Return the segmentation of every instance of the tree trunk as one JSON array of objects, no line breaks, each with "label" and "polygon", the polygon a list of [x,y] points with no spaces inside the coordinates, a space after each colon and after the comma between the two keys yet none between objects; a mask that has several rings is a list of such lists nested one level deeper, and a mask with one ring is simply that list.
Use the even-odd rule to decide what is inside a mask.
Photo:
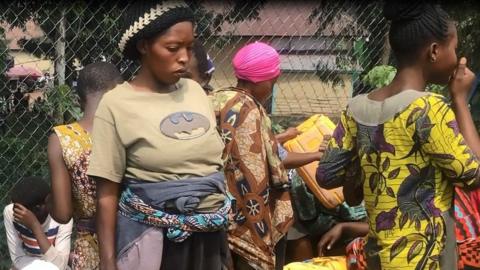
[{"label": "tree trunk", "polygon": [[60,17],[59,22],[55,25],[56,30],[55,51],[55,74],[57,85],[65,84],[65,78],[66,64],[65,60],[66,36],[66,26],[65,9],[61,7],[60,13]]},{"label": "tree trunk", "polygon": [[384,43],[383,50],[381,58],[381,64],[384,65],[388,65],[391,53],[391,47],[389,42],[388,33],[384,35]]}]

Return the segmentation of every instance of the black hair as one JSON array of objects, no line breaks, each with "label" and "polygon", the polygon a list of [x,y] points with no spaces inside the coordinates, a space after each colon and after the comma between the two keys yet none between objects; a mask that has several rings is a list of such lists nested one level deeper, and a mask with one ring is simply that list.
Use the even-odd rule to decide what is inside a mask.
[{"label": "black hair", "polygon": [[205,76],[209,70],[209,66],[207,53],[201,41],[197,39],[194,41],[193,48],[193,53],[197,61],[197,68],[201,76]]},{"label": "black hair", "polygon": [[[127,39],[122,52],[125,57],[131,60],[140,60],[140,54],[137,49],[137,42],[144,39],[151,39],[163,34],[172,26],[180,22],[187,21],[194,22],[194,15],[192,10],[186,6],[177,6],[179,7],[170,8],[159,16],[140,27],[133,33]],[[122,29],[121,33],[125,33],[129,28],[142,18],[152,9],[155,9],[159,3],[156,1],[134,1],[127,9],[124,13],[122,19]]]},{"label": "black hair", "polygon": [[114,65],[110,63],[104,62],[96,62],[98,63],[93,63],[86,66],[80,71],[78,80],[77,91],[80,98],[81,103],[84,103],[87,95],[94,93],[98,93],[105,92],[114,88],[118,84],[123,82],[122,76],[118,69]]},{"label": "black hair", "polygon": [[408,0],[404,1],[394,0],[386,0],[384,4],[384,15],[386,19],[391,21],[389,36],[390,44],[398,62],[415,59],[419,51],[431,42],[443,42],[448,39],[449,31],[449,25],[452,21],[449,16],[439,5],[423,0]]},{"label": "black hair", "polygon": [[12,202],[21,204],[27,208],[31,208],[37,205],[45,204],[46,197],[50,194],[50,187],[43,178],[35,176],[30,177],[26,177],[20,180],[13,188],[10,195]]}]

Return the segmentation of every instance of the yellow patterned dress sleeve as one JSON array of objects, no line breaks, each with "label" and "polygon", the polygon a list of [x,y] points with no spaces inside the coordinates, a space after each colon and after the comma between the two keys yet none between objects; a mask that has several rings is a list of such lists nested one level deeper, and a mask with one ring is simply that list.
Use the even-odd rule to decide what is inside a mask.
[{"label": "yellow patterned dress sleeve", "polygon": [[425,142],[422,146],[422,151],[431,158],[432,163],[442,170],[443,175],[458,186],[474,186],[478,185],[480,177],[479,164],[478,160],[466,143],[459,129],[454,113],[441,96],[433,95],[428,98],[426,112],[419,111],[420,115],[426,116],[416,118],[416,130],[415,135],[421,140]]},{"label": "yellow patterned dress sleeve", "polygon": [[349,112],[343,111],[340,121],[335,129],[326,151],[317,169],[316,177],[317,181],[322,188],[330,189],[339,187],[344,185],[346,179],[347,171],[349,175],[358,175],[360,167],[358,165],[359,160],[356,149],[355,135],[357,131],[357,127],[353,118],[347,114]]}]

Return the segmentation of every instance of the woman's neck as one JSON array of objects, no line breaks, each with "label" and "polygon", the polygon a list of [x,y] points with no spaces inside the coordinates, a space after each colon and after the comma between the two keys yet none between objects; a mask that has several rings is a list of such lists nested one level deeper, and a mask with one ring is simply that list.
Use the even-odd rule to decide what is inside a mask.
[{"label": "woman's neck", "polygon": [[82,118],[78,121],[78,124],[84,129],[90,133],[91,133],[93,128],[94,114],[84,114]]},{"label": "woman's neck", "polygon": [[376,91],[371,92],[368,96],[371,100],[382,101],[388,98],[396,95],[406,90],[411,90],[424,91],[426,87],[426,82],[423,70],[413,67],[408,67],[404,68],[400,68],[394,78],[392,82],[388,85]]},{"label": "woman's neck", "polygon": [[83,115],[81,119],[77,122],[82,126],[82,128],[89,132],[91,132],[93,128],[93,123],[96,111],[101,99],[103,95],[98,94],[100,95],[92,95],[89,97],[87,97],[87,101],[85,103],[83,110]]},{"label": "woman's neck", "polygon": [[177,89],[175,84],[171,85],[165,84],[157,80],[150,71],[144,68],[141,68],[138,73],[136,77],[129,83],[133,86],[135,90],[145,92],[168,93],[176,90]]},{"label": "woman's neck", "polygon": [[424,91],[426,87],[427,83],[422,69],[413,67],[403,68],[399,69],[397,73],[390,86],[394,91],[399,92],[410,89],[420,91]]},{"label": "woman's neck", "polygon": [[251,84],[247,82],[243,81],[238,81],[236,87],[237,88],[241,89],[250,95],[254,96],[253,95],[253,88]]}]

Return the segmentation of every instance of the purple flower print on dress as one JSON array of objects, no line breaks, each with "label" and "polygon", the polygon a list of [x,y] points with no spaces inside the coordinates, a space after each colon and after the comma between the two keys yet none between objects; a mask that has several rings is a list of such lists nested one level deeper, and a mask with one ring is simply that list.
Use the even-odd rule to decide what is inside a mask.
[{"label": "purple flower print on dress", "polygon": [[335,140],[336,144],[341,148],[343,147],[343,140],[345,136],[346,130],[345,132],[345,128],[341,120],[335,129],[332,136]]},{"label": "purple flower print on dress", "polygon": [[432,198],[426,202],[426,206],[427,210],[431,216],[438,217],[442,216],[441,215],[441,211],[434,205],[434,198],[432,195]]},{"label": "purple flower print on dress", "polygon": [[456,138],[460,133],[459,127],[458,126],[458,122],[455,120],[453,120],[449,122],[448,121],[447,126],[452,129],[455,135]]},{"label": "purple flower print on dress", "polygon": [[395,154],[395,149],[393,145],[387,142],[386,141],[384,134],[384,125],[382,124],[383,125],[379,125],[375,131],[373,142],[378,152],[385,152],[393,154]]},{"label": "purple flower print on dress", "polygon": [[392,230],[396,224],[395,219],[396,219],[398,207],[394,207],[389,211],[382,211],[376,218],[376,232],[378,232],[388,230]]}]

